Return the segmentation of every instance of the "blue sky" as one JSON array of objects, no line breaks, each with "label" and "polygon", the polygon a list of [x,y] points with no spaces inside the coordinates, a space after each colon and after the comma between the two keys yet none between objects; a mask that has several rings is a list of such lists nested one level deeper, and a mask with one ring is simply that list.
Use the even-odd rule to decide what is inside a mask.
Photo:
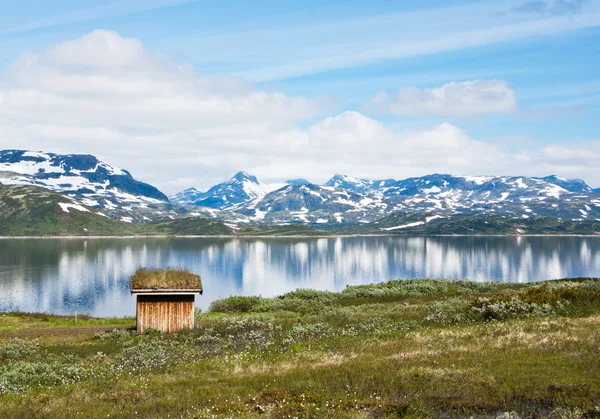
[{"label": "blue sky", "polygon": [[[24,1],[8,3],[0,15],[0,106],[0,118],[7,123],[0,148],[41,148],[47,151],[94,153],[171,192],[186,186],[205,187],[239,169],[250,170],[268,181],[303,176],[319,182],[339,171],[363,177],[401,177],[444,171],[460,174],[504,174],[545,175],[551,172],[567,177],[581,177],[595,187],[600,186],[600,174],[595,162],[600,156],[598,112],[600,108],[600,0],[423,1],[419,2],[361,1],[260,1],[129,0],[110,2],[92,0]],[[149,124],[152,114],[135,113],[142,99],[173,109],[185,103],[169,104],[173,98],[184,98],[199,114],[158,116],[159,123]],[[126,103],[121,88],[133,74],[142,74],[146,87],[129,94],[139,100]],[[135,40],[139,61],[122,61],[119,50],[128,51],[127,40]],[[91,118],[116,107],[129,118]],[[185,157],[172,166],[163,161],[166,152]],[[90,113],[80,115],[74,102],[84,99]],[[160,91],[167,79],[170,87],[161,94],[150,98],[145,89]],[[465,148],[490,155],[486,160],[465,152]],[[38,95],[33,106],[27,107],[26,98]],[[131,161],[135,153],[142,153],[142,158]],[[99,89],[90,91],[90,83]]]}]

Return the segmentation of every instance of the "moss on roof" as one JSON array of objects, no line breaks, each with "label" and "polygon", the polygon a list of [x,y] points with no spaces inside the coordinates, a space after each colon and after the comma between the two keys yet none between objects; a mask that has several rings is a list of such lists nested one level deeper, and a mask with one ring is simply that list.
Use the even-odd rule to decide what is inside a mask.
[{"label": "moss on roof", "polygon": [[175,289],[198,290],[202,290],[201,277],[187,270],[173,268],[158,270],[152,270],[141,268],[131,278],[131,290],[152,289]]}]

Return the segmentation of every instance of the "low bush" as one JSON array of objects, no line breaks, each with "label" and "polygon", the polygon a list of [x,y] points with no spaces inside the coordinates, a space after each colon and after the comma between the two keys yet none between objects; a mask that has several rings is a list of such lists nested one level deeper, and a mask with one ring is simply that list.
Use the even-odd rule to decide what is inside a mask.
[{"label": "low bush", "polygon": [[135,337],[136,335],[135,331],[131,330],[123,329],[112,329],[114,330],[97,333],[94,336],[94,338],[103,341],[118,341],[131,339]]},{"label": "low bush", "polygon": [[45,387],[63,384],[71,384],[81,379],[85,374],[83,367],[76,365],[66,365],[59,362],[34,362],[16,361],[0,367],[0,395],[10,393],[21,393],[36,387]]},{"label": "low bush", "polygon": [[231,320],[225,323],[223,331],[228,341],[228,347],[232,349],[250,348],[254,348],[263,350],[274,344],[275,334],[282,329],[274,324],[273,319],[266,317],[256,317],[254,318],[244,318]]},{"label": "low bush", "polygon": [[0,345],[0,361],[5,360],[15,360],[20,358],[24,358],[38,353],[40,347],[37,341],[29,341],[17,338],[14,338]]},{"label": "low bush", "polygon": [[291,345],[306,340],[318,339],[333,336],[334,331],[328,324],[322,323],[307,324],[297,323],[292,326],[283,342],[284,349]]},{"label": "low bush", "polygon": [[425,320],[432,323],[443,325],[449,325],[469,322],[471,316],[468,315],[468,311],[470,307],[467,301],[459,297],[451,297],[428,304],[425,308],[428,314],[426,315]]},{"label": "low bush", "polygon": [[475,318],[481,320],[502,320],[517,316],[542,316],[561,313],[565,314],[565,311],[597,311],[600,307],[600,288],[597,281],[567,282],[554,282],[550,281],[538,286],[531,287],[516,295],[500,295],[489,298],[479,297],[474,299],[470,308],[471,314],[475,314]]},{"label": "low bush", "polygon": [[534,303],[539,305],[544,304],[553,304],[559,301],[566,301],[572,303],[585,303],[600,304],[600,290],[594,286],[598,281],[591,281],[588,283],[581,283],[576,286],[556,286],[550,287],[550,283],[545,283],[538,287],[531,288],[520,295],[521,299],[530,303]]},{"label": "low bush", "polygon": [[341,296],[346,299],[351,298],[359,299],[370,298],[413,298],[434,295],[452,291],[456,292],[457,287],[474,286],[477,284],[468,281],[434,280],[425,279],[421,280],[392,280],[378,284],[373,284],[349,286],[341,292]]},{"label": "low bush", "polygon": [[516,296],[506,300],[502,300],[485,298],[479,298],[474,301],[471,309],[471,313],[482,320],[486,321],[497,320],[504,320],[518,316],[545,316],[553,313],[556,308],[562,308],[564,304],[559,301],[552,304],[540,304],[524,301]]},{"label": "low bush", "polygon": [[155,369],[164,367],[177,362],[181,359],[182,351],[180,350],[182,345],[176,341],[156,338],[153,338],[125,348],[117,357],[115,361],[115,368],[118,370],[124,370]]},{"label": "low bush", "polygon": [[[507,284],[480,283],[471,281],[418,279],[419,280],[391,280],[383,283],[348,286],[340,293],[307,289],[300,289],[272,298],[250,297],[231,297],[215,301],[211,304],[210,311],[226,313],[245,313],[290,312],[305,315],[317,315],[327,311],[332,307],[351,306],[360,306],[375,303],[391,302],[411,298],[416,298],[446,294],[453,295],[494,290]],[[514,286],[521,287],[521,283]]]},{"label": "low bush", "polygon": [[217,300],[211,303],[210,310],[211,312],[234,313],[244,313],[249,312],[263,301],[262,297],[258,297],[252,296],[253,297],[241,296],[233,296],[223,299]]},{"label": "low bush", "polygon": [[297,289],[297,290],[284,294],[278,297],[280,299],[296,299],[310,301],[331,302],[337,299],[337,294],[332,292],[326,291],[321,291],[310,289]]}]

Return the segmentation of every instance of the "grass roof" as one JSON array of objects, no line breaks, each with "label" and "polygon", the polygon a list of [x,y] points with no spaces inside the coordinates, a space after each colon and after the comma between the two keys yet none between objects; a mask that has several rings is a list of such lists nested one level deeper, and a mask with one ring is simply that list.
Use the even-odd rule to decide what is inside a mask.
[{"label": "grass roof", "polygon": [[131,290],[152,289],[174,289],[197,290],[202,290],[201,277],[187,270],[173,268],[152,270],[141,268],[131,277]]}]

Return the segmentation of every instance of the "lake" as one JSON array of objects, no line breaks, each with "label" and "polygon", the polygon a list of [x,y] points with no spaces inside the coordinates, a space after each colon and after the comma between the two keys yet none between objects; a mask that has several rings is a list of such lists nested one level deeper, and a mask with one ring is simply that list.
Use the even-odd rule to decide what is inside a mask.
[{"label": "lake", "polygon": [[0,239],[0,311],[46,312],[60,314],[87,313],[97,316],[121,316],[135,314],[135,305],[129,291],[129,278],[138,267],[184,267],[203,276],[204,295],[196,297],[197,306],[205,310],[213,300],[232,295],[250,295],[275,296],[297,288],[339,291],[347,285],[373,283],[398,278],[424,278],[469,279],[479,281],[527,282],[568,277],[600,276],[600,237],[386,237],[305,238],[138,238],[110,239]]}]

